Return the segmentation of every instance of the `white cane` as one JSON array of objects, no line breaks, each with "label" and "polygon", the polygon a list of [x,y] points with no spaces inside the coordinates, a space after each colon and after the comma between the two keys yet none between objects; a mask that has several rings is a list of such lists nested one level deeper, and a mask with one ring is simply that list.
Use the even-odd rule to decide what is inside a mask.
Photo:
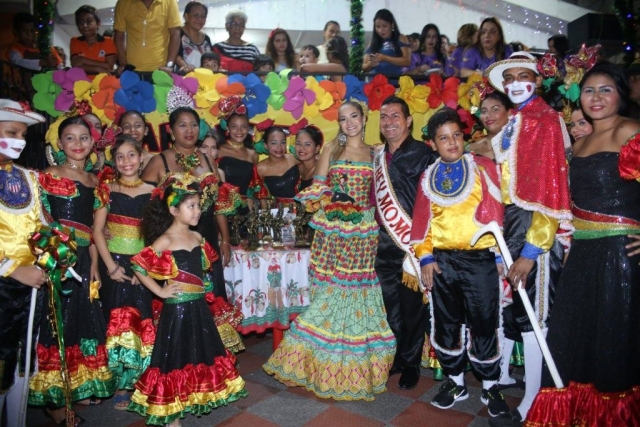
[{"label": "white cane", "polygon": [[[536,315],[530,302],[522,281],[519,281],[517,289],[533,328],[533,330],[546,362],[554,382],[556,388],[564,388],[564,386],[541,329],[538,323]],[[493,234],[501,252],[504,262],[506,271],[514,263],[499,226],[496,221],[492,221],[483,227],[475,233],[471,240],[471,246],[475,245],[482,235],[489,233]]]},{"label": "white cane", "polygon": [[[37,293],[38,289],[34,288],[32,290],[27,334],[26,353],[24,376],[25,380],[23,386],[21,398],[21,404],[18,419],[19,426],[26,426],[26,412],[28,400],[31,357],[33,334],[33,328],[35,313]],[[76,273],[74,269],[69,267],[68,270],[76,280],[82,283],[82,278]]]}]

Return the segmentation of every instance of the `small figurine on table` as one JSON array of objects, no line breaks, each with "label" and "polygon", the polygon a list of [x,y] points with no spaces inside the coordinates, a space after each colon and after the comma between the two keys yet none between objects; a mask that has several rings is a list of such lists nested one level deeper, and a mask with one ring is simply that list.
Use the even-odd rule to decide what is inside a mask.
[{"label": "small figurine on table", "polygon": [[248,240],[249,250],[256,250],[259,246],[259,238],[258,234],[260,227],[260,221],[258,208],[257,203],[254,203],[252,208],[248,216],[247,220],[245,224],[247,228],[248,236],[247,235]]},{"label": "small figurine on table", "polygon": [[235,215],[231,216],[229,223],[230,223],[230,243],[232,246],[236,246],[240,245],[241,240],[240,233],[240,228],[245,219],[245,217],[236,213]]},{"label": "small figurine on table", "polygon": [[283,248],[282,235],[282,229],[286,224],[284,217],[284,208],[282,204],[278,204],[278,208],[276,216],[272,220],[271,224],[273,233],[274,248]]}]

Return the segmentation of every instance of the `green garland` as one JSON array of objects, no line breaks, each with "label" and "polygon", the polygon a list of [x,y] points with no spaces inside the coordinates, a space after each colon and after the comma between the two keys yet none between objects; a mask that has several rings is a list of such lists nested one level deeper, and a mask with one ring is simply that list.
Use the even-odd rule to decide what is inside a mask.
[{"label": "green garland", "polygon": [[365,32],[362,23],[363,4],[365,0],[350,0],[351,5],[350,9],[351,21],[350,19],[351,27],[350,32],[351,44],[349,64],[349,73],[358,76],[362,73],[362,66],[365,47],[364,49]]},{"label": "green garland", "polygon": [[625,65],[628,66],[635,60],[636,38],[636,33],[637,17],[633,10],[633,0],[614,0],[613,4],[614,10],[621,24],[625,45],[624,54],[625,52],[624,61]]},{"label": "green garland", "polygon": [[54,24],[54,20],[56,5],[56,0],[36,0],[34,3],[34,14],[36,21],[36,30],[38,34],[38,47],[42,58],[45,59],[49,57],[51,47]]}]

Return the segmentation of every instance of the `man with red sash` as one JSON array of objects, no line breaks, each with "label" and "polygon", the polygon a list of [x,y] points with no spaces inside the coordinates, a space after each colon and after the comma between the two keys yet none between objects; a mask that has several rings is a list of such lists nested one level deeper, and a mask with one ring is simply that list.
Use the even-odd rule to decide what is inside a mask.
[{"label": "man with red sash", "polygon": [[[555,288],[563,261],[564,247],[568,249],[569,237],[572,230],[568,181],[568,169],[565,151],[570,148],[570,139],[561,116],[536,95],[536,88],[541,85],[542,78],[538,72],[536,59],[527,52],[515,52],[508,59],[497,62],[485,71],[492,86],[506,94],[516,106],[516,111],[502,131],[491,140],[496,160],[500,166],[502,202],[505,206],[504,236],[514,261],[506,276],[514,288],[523,283],[542,329],[545,334]],[[505,334],[514,327],[520,331],[524,346],[526,383],[525,395],[519,407],[490,421],[491,426],[520,426],[526,415],[540,387],[543,356],[518,293],[514,293],[511,317],[505,313]],[[508,358],[512,351],[506,344],[502,354]]]},{"label": "man with red sash", "polygon": [[[429,315],[427,306],[423,302],[423,294],[419,286],[420,266],[410,264],[415,259],[410,244],[411,220],[419,179],[423,171],[436,160],[437,156],[431,148],[411,137],[412,123],[409,108],[405,101],[392,95],[383,102],[380,112],[380,128],[385,140],[384,149],[379,152],[374,160],[374,185],[375,203],[377,208],[376,217],[380,225],[379,241],[375,265],[375,269],[381,284],[388,322],[397,340],[396,354],[390,375],[402,372],[398,386],[403,389],[412,389],[417,385],[420,375],[420,365],[424,341],[428,326]],[[410,272],[404,274],[405,282],[410,285],[403,285],[403,262]]]}]

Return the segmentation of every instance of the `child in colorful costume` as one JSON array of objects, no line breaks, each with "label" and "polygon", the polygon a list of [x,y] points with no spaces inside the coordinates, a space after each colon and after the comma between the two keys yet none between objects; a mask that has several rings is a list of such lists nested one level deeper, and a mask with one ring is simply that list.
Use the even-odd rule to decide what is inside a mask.
[{"label": "child in colorful costume", "polygon": [[[59,408],[49,413],[56,422],[63,418],[66,393],[70,392],[71,401],[81,401],[85,404],[98,404],[97,398],[110,397],[115,392],[116,381],[108,367],[108,359],[105,345],[106,327],[104,316],[98,300],[99,296],[100,279],[98,271],[98,254],[92,239],[93,209],[105,200],[106,190],[95,176],[85,170],[91,170],[92,166],[88,160],[94,145],[91,126],[82,118],[75,116],[63,120],[58,129],[58,144],[65,156],[62,164],[48,168],[39,177],[42,193],[42,202],[53,219],[66,227],[74,227],[76,235],[78,260],[74,269],[82,278],[82,282],[71,279],[64,282],[68,295],[62,296],[62,324],[64,340],[67,372],[62,372],[63,366],[59,357],[58,340],[53,334],[47,318],[42,318],[38,347],[38,371],[30,383],[29,404]],[[64,381],[65,376],[70,379],[70,388]]]},{"label": "child in colorful costume", "polygon": [[[37,174],[27,170],[13,163],[20,155],[26,144],[25,138],[28,126],[46,121],[44,117],[32,111],[25,105],[6,99],[0,99],[0,240],[3,244],[0,253],[0,343],[0,419],[6,401],[7,411],[7,422],[9,426],[18,425],[18,417],[22,404],[20,395],[22,391],[25,378],[19,374],[24,372],[26,341],[32,288],[40,288],[46,281],[45,273],[33,264],[36,260],[29,247],[26,236],[36,231],[46,222],[40,201]],[[42,303],[40,291],[36,307],[37,313],[41,310]],[[37,327],[33,337],[37,336]]]},{"label": "child in colorful costume", "polygon": [[497,265],[502,263],[501,257],[494,254],[496,242],[492,235],[482,236],[473,248],[470,242],[480,227],[492,221],[502,223],[503,207],[500,201],[498,175],[494,162],[483,157],[465,153],[462,127],[458,113],[446,107],[434,115],[427,124],[431,145],[441,157],[423,173],[417,192],[411,235],[416,257],[420,260],[422,280],[429,294],[432,327],[430,339],[447,379],[431,402],[434,406],[444,409],[450,408],[458,401],[468,399],[468,394],[464,380],[464,371],[468,361],[482,381],[482,402],[486,404],[490,415],[494,417],[509,410],[504,398],[498,390],[497,382],[500,376],[501,294],[502,289]]},{"label": "child in colorful costume", "polygon": [[[141,227],[142,214],[151,197],[154,186],[143,182],[139,177],[142,161],[142,147],[133,137],[126,135],[119,135],[111,151],[117,178],[106,181],[107,196],[94,212],[94,240],[101,258],[100,273],[103,283],[101,290],[102,307],[107,323],[106,344],[109,360],[109,367],[117,378],[117,391],[114,400],[115,408],[121,410],[126,409],[130,400],[127,390],[132,390],[135,383],[148,366],[155,339],[155,328],[153,324],[152,293],[142,285],[132,273],[130,259],[145,247]],[[103,231],[106,227],[108,231],[108,239]]]},{"label": "child in colorful costume", "polygon": [[[216,189],[217,183],[213,174],[204,174],[197,180],[189,174],[169,174],[156,190],[143,221],[145,239],[154,243],[132,258],[132,268],[141,283],[164,301],[160,317],[150,365],[136,384],[129,409],[147,417],[147,424],[178,426],[185,413],[201,415],[246,396],[245,384],[235,367],[236,359],[224,346],[205,300],[206,291],[203,272],[208,271],[218,256],[201,235],[189,228],[197,225],[201,214],[211,202],[206,194]],[[166,281],[162,287],[155,281]],[[200,198],[201,191],[206,197]]]}]

